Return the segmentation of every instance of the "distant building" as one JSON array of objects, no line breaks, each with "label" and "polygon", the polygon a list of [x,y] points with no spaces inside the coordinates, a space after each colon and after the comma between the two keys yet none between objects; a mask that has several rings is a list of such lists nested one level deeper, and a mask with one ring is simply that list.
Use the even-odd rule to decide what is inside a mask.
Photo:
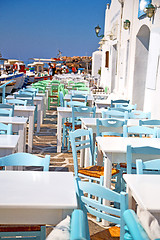
[{"label": "distant building", "polygon": [[[152,0],[149,0],[107,0],[108,3],[106,8],[105,19],[104,42],[102,46],[102,54],[101,77],[101,85],[109,87],[110,91],[115,93],[118,96],[126,99],[130,99],[132,104],[137,103],[137,108],[146,111],[151,111],[153,118],[160,118],[160,111],[157,111],[157,103],[160,102],[160,27],[160,7],[156,8],[156,4],[159,5],[159,0],[153,0],[152,3],[155,8],[155,12],[154,17],[148,18],[144,10]],[[124,23],[127,20],[130,24],[128,29],[124,29]]]}]

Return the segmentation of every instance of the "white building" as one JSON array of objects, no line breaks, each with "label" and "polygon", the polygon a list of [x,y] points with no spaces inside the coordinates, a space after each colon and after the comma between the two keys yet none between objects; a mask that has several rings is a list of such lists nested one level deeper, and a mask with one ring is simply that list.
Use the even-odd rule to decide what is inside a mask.
[{"label": "white building", "polygon": [[[160,1],[158,0],[153,0],[152,3],[155,8],[155,13],[152,18],[148,18],[144,12],[144,8],[147,7],[151,0],[113,0],[111,1],[107,0],[108,3],[106,9],[105,18],[104,43],[102,47],[101,83],[102,87],[108,86],[111,92],[114,92],[118,97],[122,97],[125,99],[130,99],[132,104],[137,103],[137,108],[146,111],[151,111],[153,117],[160,118],[160,112],[157,106],[160,99],[160,7],[159,9]],[[130,26],[128,30],[124,29],[124,20],[130,20]]]},{"label": "white building", "polygon": [[101,76],[99,74],[99,72],[100,68],[101,70],[102,58],[102,51],[96,51],[92,53],[92,76],[97,77]]}]

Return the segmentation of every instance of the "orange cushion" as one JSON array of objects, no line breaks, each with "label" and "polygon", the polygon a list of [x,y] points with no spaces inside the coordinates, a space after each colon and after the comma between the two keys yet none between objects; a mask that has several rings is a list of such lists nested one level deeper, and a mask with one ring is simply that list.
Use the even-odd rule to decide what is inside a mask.
[{"label": "orange cushion", "polygon": [[[90,166],[85,168],[80,169],[78,172],[82,174],[87,176],[99,178],[104,175],[104,167],[102,166],[92,165],[94,166]],[[120,172],[119,171],[119,170],[112,168],[112,176]]]},{"label": "orange cushion", "polygon": [[120,227],[115,226],[110,228],[109,227],[109,232],[111,236],[111,237],[115,238],[113,237],[120,237]]},{"label": "orange cushion", "polygon": [[[67,127],[73,128],[72,127],[72,123],[70,122],[66,122],[63,124]],[[76,130],[81,128],[81,125],[75,125],[75,130]]]}]

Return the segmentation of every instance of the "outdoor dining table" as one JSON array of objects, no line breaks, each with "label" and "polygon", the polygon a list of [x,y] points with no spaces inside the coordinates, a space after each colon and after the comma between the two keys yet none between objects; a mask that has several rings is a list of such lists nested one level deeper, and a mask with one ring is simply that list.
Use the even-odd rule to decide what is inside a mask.
[{"label": "outdoor dining table", "polygon": [[73,210],[77,207],[76,191],[75,190],[73,172],[58,172],[24,171],[0,171],[0,182],[4,184],[1,185],[0,206],[0,224],[48,224],[55,225],[65,218],[67,215],[71,214]]},{"label": "outdoor dining table", "polygon": [[20,117],[0,117],[0,123],[8,124],[12,124],[12,129],[13,133],[16,132],[17,132],[19,136],[18,151],[19,152],[25,152],[26,150],[26,130],[27,122],[28,118]]},{"label": "outdoor dining table", "polygon": [[[44,105],[44,101],[42,97],[39,97],[35,96],[34,99],[34,105],[38,106],[37,107],[37,132],[40,132],[40,126],[43,122],[43,117]],[[13,95],[9,95],[5,98],[8,99],[14,99],[14,96]]]},{"label": "outdoor dining table", "polygon": [[[92,95],[88,95],[87,99],[87,103],[90,104],[88,105],[92,107],[94,99]],[[64,100],[67,101],[67,102],[71,100],[71,94],[67,94],[64,96]],[[78,99],[74,98],[75,101],[84,101],[84,99],[76,98]]]},{"label": "outdoor dining table", "polygon": [[[112,163],[126,163],[126,159],[127,145],[131,145],[133,147],[137,147],[148,146],[158,148],[160,148],[160,138],[150,138],[130,137],[96,137],[98,148],[97,165],[103,165],[103,156],[105,157],[104,160],[104,186],[110,188],[111,184],[111,179]],[[143,154],[143,160],[147,161],[148,160],[152,159],[152,155]],[[133,160],[135,163],[136,157],[137,156],[133,154]],[[140,158],[140,156],[137,157]],[[155,159],[155,154],[154,157]]]},{"label": "outdoor dining table", "polygon": [[15,106],[14,109],[14,116],[28,117],[27,118],[29,119],[28,136],[28,152],[31,153],[32,151],[33,144],[33,140],[34,124],[34,118],[35,106]]},{"label": "outdoor dining table", "polygon": [[[61,152],[61,144],[62,128],[62,119],[65,118],[72,117],[72,108],[66,107],[57,107],[58,120],[57,121],[57,152]],[[101,112],[100,110],[96,110],[96,114],[98,116],[96,117],[101,116]],[[75,113],[75,117],[76,115],[78,118],[79,114],[80,113]],[[82,116],[84,114],[84,116],[86,115],[84,112],[83,114],[81,113]],[[86,114],[88,115],[88,113]]]},{"label": "outdoor dining table", "polygon": [[9,155],[13,153],[18,151],[19,135],[0,135],[0,157],[5,157],[3,156]]}]

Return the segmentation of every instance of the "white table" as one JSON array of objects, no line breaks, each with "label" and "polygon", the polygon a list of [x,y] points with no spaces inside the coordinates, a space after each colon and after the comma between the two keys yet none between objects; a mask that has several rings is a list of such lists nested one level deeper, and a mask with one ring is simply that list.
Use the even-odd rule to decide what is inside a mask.
[{"label": "white table", "polygon": [[[97,161],[98,161],[97,165],[102,165],[103,163],[103,155],[105,156],[104,165],[104,186],[110,188],[111,184],[111,177],[112,163],[119,163],[126,162],[126,159],[127,145],[131,145],[133,147],[149,146],[157,148],[160,148],[160,138],[151,138],[125,137],[97,137],[96,140],[97,140],[98,148],[98,157]],[[148,160],[153,159],[151,155],[144,154],[143,156],[143,160]],[[141,158],[141,156],[140,155],[133,154],[133,160],[134,162],[137,158]]]},{"label": "white table", "polygon": [[28,118],[18,117],[0,117],[0,123],[8,124],[12,124],[12,130],[13,132],[17,132],[19,136],[18,151],[19,152],[25,152],[26,150],[26,130],[27,122]]},{"label": "white table", "polygon": [[[87,100],[87,101],[90,107],[91,106],[92,107],[94,99],[92,95],[88,95]],[[71,94],[67,94],[64,96],[64,100],[66,101],[70,101],[71,99]],[[84,99],[76,98],[78,99],[74,98],[74,100],[79,101],[84,101]]]},{"label": "white table", "polygon": [[110,107],[111,103],[111,100],[109,99],[104,99],[100,100],[96,100],[95,102],[95,106],[98,108],[106,108]]},{"label": "white table", "polygon": [[35,106],[15,106],[14,109],[14,116],[18,116],[27,117],[29,120],[28,138],[28,152],[31,153],[32,151],[33,143],[33,139],[34,123],[34,118]]},{"label": "white table", "polygon": [[0,182],[3,183],[1,187],[0,202],[0,224],[50,224],[55,225],[63,219],[69,214],[77,207],[77,203],[75,190],[73,173],[69,172],[49,172],[27,171],[0,171]]},{"label": "white table", "polygon": [[[57,107],[58,120],[57,121],[57,152],[61,152],[61,139],[62,123],[62,119],[65,118],[72,117],[72,108],[66,107]],[[97,116],[101,116],[101,111],[99,110],[97,110],[96,113]],[[75,116],[79,116],[80,115],[76,113]],[[86,115],[84,112],[84,116]],[[88,113],[87,114],[88,116]]]},{"label": "white table", "polygon": [[0,135],[0,157],[1,157],[12,154],[15,152],[17,152],[18,149],[19,135]]},{"label": "white table", "polygon": [[123,177],[127,184],[127,188],[129,197],[129,208],[134,208],[133,201],[133,199],[144,209],[150,212],[154,215],[155,213],[159,213],[160,215],[160,203],[159,198],[160,200],[160,195],[158,190],[160,187],[160,175],[136,174],[124,174],[124,176]]},{"label": "white table", "polygon": [[[34,105],[38,106],[37,107],[37,132],[40,132],[40,126],[43,122],[43,115],[44,105],[44,101],[42,97],[39,97],[35,96],[34,99]],[[13,95],[9,95],[5,98],[8,99],[14,99],[14,96]]]}]

